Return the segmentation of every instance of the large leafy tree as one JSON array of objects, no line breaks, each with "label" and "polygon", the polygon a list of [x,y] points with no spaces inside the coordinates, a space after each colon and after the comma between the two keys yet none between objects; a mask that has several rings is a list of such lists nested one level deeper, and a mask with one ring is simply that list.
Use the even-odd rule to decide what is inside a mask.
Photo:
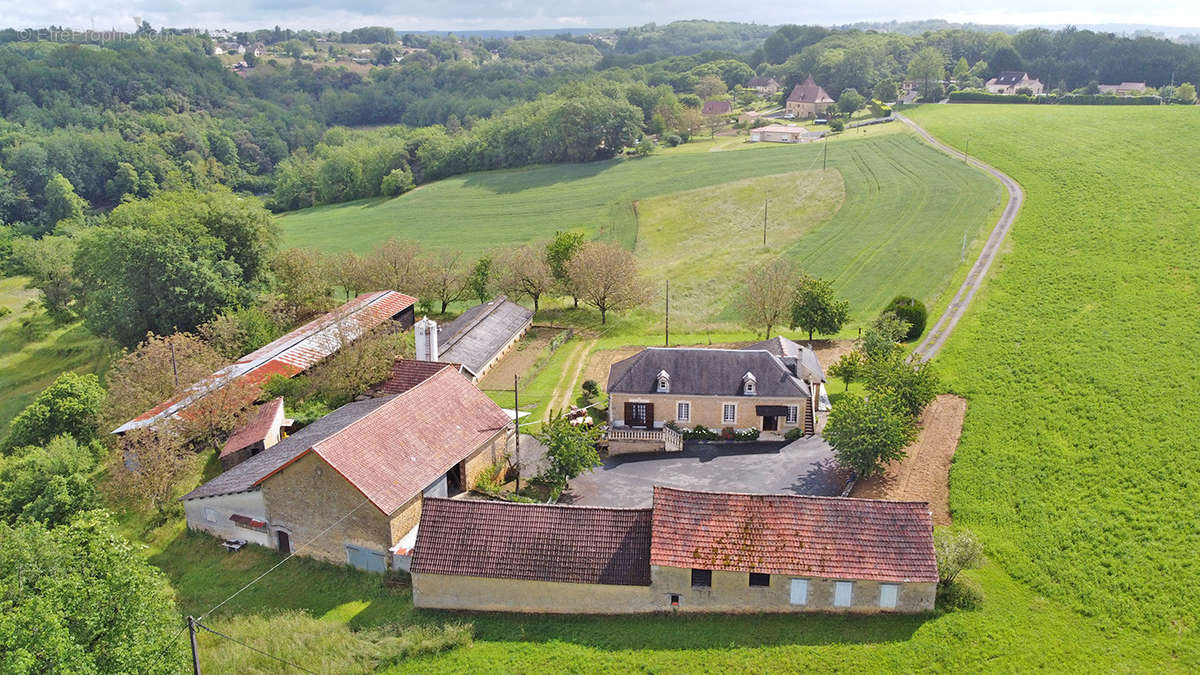
[{"label": "large leafy tree", "polygon": [[586,240],[585,232],[578,231],[557,231],[552,239],[546,245],[545,258],[554,279],[562,289],[571,295],[574,301],[574,306],[578,308],[578,295],[570,283],[567,267],[568,263],[575,255]]},{"label": "large leafy tree", "polygon": [[187,658],[183,641],[177,640],[179,623],[172,592],[162,573],[152,566],[114,528],[110,514],[92,510],[52,529],[34,521],[13,526],[0,523],[0,587],[6,590],[0,597],[0,672],[17,674],[54,672],[105,673],[176,673]]},{"label": "large leafy tree", "polygon": [[868,391],[873,394],[885,397],[897,405],[902,412],[914,419],[918,417],[926,406],[935,398],[939,389],[939,380],[930,361],[910,362],[904,355],[902,351],[898,349],[865,361],[860,370],[860,375]]},{"label": "large leafy tree", "polygon": [[791,327],[803,329],[807,333],[810,341],[815,333],[829,335],[837,333],[849,318],[849,303],[837,297],[830,281],[815,277],[803,276],[796,285],[791,307]]},{"label": "large leafy tree", "polygon": [[64,523],[76,514],[97,506],[97,494],[90,475],[95,467],[98,445],[81,445],[73,437],[63,435],[52,440],[44,447],[30,447],[0,463],[0,522],[36,521],[50,527]]},{"label": "large leafy tree", "polygon": [[132,347],[148,332],[167,334],[180,330],[191,331],[227,307],[248,303],[264,278],[277,235],[269,215],[259,204],[226,192],[200,193],[184,191],[161,193],[153,199],[125,204],[112,211],[104,225],[84,231],[78,238],[79,244],[73,267],[81,289],[82,315],[90,329]]},{"label": "large leafy tree", "polygon": [[946,74],[946,60],[944,54],[935,47],[929,46],[920,50],[909,63],[907,74],[908,79],[918,84],[923,97],[928,96],[939,87]]},{"label": "large leafy tree", "polygon": [[100,418],[106,402],[107,396],[96,375],[63,372],[47,387],[21,412],[10,423],[6,446],[11,448],[45,444],[58,435],[68,434],[85,443],[96,437]]},{"label": "large leafy tree", "polygon": [[596,445],[602,431],[597,427],[585,425],[575,425],[565,416],[560,413],[555,413],[536,435],[537,439],[547,447],[546,456],[549,465],[540,476],[546,483],[560,490],[565,487],[569,480],[602,463]]},{"label": "large leafy tree", "polygon": [[527,295],[534,302],[534,312],[538,311],[541,296],[551,289],[554,279],[550,268],[545,259],[544,252],[540,247],[526,245],[511,251],[499,254],[498,259],[500,263],[499,286],[515,301]]},{"label": "large leafy tree", "polygon": [[843,397],[833,406],[822,435],[832,448],[839,464],[853,471],[860,477],[866,477],[882,472],[888,462],[905,458],[904,448],[916,438],[916,430],[910,417],[900,410],[900,406],[886,396],[874,395],[869,398],[851,396]]}]

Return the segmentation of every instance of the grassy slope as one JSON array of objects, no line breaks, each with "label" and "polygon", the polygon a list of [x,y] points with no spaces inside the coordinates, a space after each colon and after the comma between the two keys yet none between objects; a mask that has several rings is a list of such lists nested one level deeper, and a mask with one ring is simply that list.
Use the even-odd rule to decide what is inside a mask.
[{"label": "grassy slope", "polygon": [[107,343],[91,334],[79,322],[58,326],[37,306],[26,309],[28,302],[36,300],[36,291],[25,289],[26,277],[0,278],[0,306],[9,308],[12,313],[0,318],[0,439],[7,434],[9,420],[31,402],[34,396],[63,371],[102,372],[107,366],[111,353]]},{"label": "grassy slope", "polygon": [[[854,307],[856,326],[901,292],[935,303],[961,263],[964,236],[969,250],[999,203],[999,185],[917,142],[916,137],[893,124],[848,134],[829,142],[828,167],[841,175],[843,186],[819,171],[825,149],[820,145],[731,144],[726,138],[717,146],[741,149],[718,152],[669,152],[642,160],[554,166],[474,174],[433,183],[400,198],[315,208],[280,217],[285,245],[366,250],[388,237],[414,238],[431,247],[454,247],[473,254],[494,246],[538,241],[560,229],[582,227],[602,237],[611,237],[634,246],[631,201],[638,200],[643,234],[636,239],[640,256],[660,278],[667,267],[678,281],[713,280],[722,288],[742,273],[725,259],[706,254],[711,250],[742,251],[749,257],[766,255],[761,246],[762,201],[770,198],[769,252],[779,252],[782,245],[810,273],[832,278]],[[712,321],[727,323],[734,318],[726,292],[706,305],[696,301],[693,315],[673,314],[680,329],[706,330]],[[828,204],[804,205],[807,220],[794,217],[797,190],[810,194],[819,203],[845,195],[844,205],[830,218],[823,216]],[[808,171],[818,185],[809,187],[778,174]],[[670,244],[703,229],[702,246]]]},{"label": "grassy slope", "polygon": [[957,520],[984,534],[992,556],[1027,585],[1134,641],[1141,630],[1153,642],[1170,645],[1194,667],[1198,659],[1197,618],[1200,614],[1200,570],[1194,563],[1200,544],[1199,411],[1200,313],[1199,145],[1186,141],[1200,133],[1200,108],[1111,109],[1095,107],[935,106],[921,108],[912,116],[945,141],[969,150],[1022,182],[1029,196],[993,279],[940,358],[954,388],[972,399],[951,480],[951,506]]}]

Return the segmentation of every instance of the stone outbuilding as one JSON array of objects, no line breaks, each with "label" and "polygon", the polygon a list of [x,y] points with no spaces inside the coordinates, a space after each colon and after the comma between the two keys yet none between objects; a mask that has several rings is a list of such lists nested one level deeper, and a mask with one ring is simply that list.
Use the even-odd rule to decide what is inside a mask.
[{"label": "stone outbuilding", "polygon": [[453,368],[444,366],[404,392],[348,404],[213,479],[183,497],[188,526],[228,539],[237,539],[372,571],[407,566],[407,543],[415,538],[424,497],[445,497],[462,492],[507,455],[513,432],[508,415]]},{"label": "stone outbuilding", "polygon": [[253,456],[273,446],[280,441],[284,429],[293,425],[293,420],[285,418],[284,402],[283,398],[276,398],[262,405],[247,424],[230,436],[218,456],[223,469],[227,470]]},{"label": "stone outbuilding", "polygon": [[580,614],[616,614],[675,611],[694,612],[782,612],[915,613],[933,610],[938,576],[933,544],[931,515],[927,503],[820,497],[697,492],[655,487],[653,509],[618,509],[430,499],[422,516],[411,567],[414,605],[423,608]]}]

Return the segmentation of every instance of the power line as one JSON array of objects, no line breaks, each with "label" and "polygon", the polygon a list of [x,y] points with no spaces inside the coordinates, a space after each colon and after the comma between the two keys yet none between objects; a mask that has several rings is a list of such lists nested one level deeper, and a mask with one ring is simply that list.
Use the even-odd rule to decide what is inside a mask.
[{"label": "power line", "polygon": [[244,647],[253,651],[303,672],[318,675],[316,672],[252,646],[215,630],[197,621],[195,625],[210,633]]},{"label": "power line", "polygon": [[221,602],[200,616],[198,620],[202,620],[206,618],[213,612],[256,583],[295,556],[304,547],[314,542],[343,521],[363,506],[370,502],[364,498],[364,501],[341,517],[318,534],[307,541],[295,547],[287,557],[245,585]]}]

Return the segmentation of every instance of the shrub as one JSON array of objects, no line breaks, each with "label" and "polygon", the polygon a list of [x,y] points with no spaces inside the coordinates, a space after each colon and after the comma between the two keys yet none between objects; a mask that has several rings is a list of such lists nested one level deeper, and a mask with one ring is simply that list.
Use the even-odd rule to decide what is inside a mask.
[{"label": "shrub", "polygon": [[785,440],[792,441],[797,440],[803,436],[803,429],[799,427],[795,427],[788,430],[784,435]]},{"label": "shrub", "polygon": [[905,296],[896,296],[880,314],[893,313],[901,320],[910,324],[903,340],[910,341],[917,339],[924,331],[927,320],[927,310],[922,302],[913,298]]},{"label": "shrub", "polygon": [[407,167],[403,167],[390,172],[382,179],[380,189],[381,193],[386,196],[397,196],[405,193],[414,188],[414,178],[411,170]]},{"label": "shrub", "polygon": [[685,440],[716,440],[718,437],[718,433],[701,425],[697,425],[691,430],[684,430],[682,434]]},{"label": "shrub", "polygon": [[582,382],[582,390],[585,397],[589,399],[599,398],[600,392],[598,384],[595,380],[589,379]]},{"label": "shrub", "polygon": [[936,597],[936,607],[944,611],[963,610],[970,611],[977,610],[982,606],[984,599],[982,591],[978,583],[971,579],[963,577],[949,584],[939,585]]},{"label": "shrub", "polygon": [[682,144],[684,140],[678,134],[670,133],[672,134],[667,134],[663,140],[665,145],[668,147],[676,147]]},{"label": "shrub", "polygon": [[724,441],[730,441],[735,439],[736,433],[735,429],[731,427],[723,427],[720,432],[720,439]]},{"label": "shrub", "polygon": [[843,120],[836,118],[829,120],[830,130],[836,132],[840,132],[844,130],[845,124]]},{"label": "shrub", "polygon": [[734,433],[734,440],[741,441],[753,441],[758,439],[760,435],[760,430],[756,428],[746,428],[748,429],[736,430]]},{"label": "shrub", "polygon": [[101,411],[107,399],[107,393],[94,374],[78,374],[71,372],[63,372],[47,387],[20,413],[10,423],[7,447],[11,449],[31,445],[44,445],[57,436],[67,434],[85,443],[96,437]]}]

